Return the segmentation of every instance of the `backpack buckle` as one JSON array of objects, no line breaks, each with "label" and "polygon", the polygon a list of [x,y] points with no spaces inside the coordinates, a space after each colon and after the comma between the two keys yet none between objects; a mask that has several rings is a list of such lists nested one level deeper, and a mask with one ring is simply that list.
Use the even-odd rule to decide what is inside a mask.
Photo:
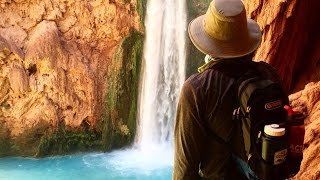
[{"label": "backpack buckle", "polygon": [[238,108],[234,109],[232,119],[235,120],[240,120],[241,118],[241,111],[239,106]]}]

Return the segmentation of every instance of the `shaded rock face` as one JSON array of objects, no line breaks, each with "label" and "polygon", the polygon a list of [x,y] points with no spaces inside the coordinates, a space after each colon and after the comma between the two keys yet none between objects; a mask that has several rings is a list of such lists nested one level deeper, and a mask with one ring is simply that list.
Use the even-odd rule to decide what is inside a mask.
[{"label": "shaded rock face", "polygon": [[99,0],[93,1],[88,0],[84,1],[48,1],[21,1],[0,1],[0,8],[0,97],[0,133],[12,138],[16,138],[40,124],[43,128],[35,138],[39,139],[61,125],[73,129],[81,127],[84,123],[91,128],[96,127],[103,107],[104,98],[108,81],[105,76],[108,68],[112,63],[114,51],[131,31],[139,31],[141,23],[136,8],[136,1],[131,2],[122,0],[106,1]]},{"label": "shaded rock face", "polygon": [[268,62],[275,67],[278,71],[288,92],[292,92],[303,89],[306,83],[312,81],[316,82],[320,80],[319,68],[320,56],[319,50],[320,36],[320,29],[318,23],[318,13],[320,6],[320,2],[316,0],[301,1],[297,0],[287,1],[277,1],[267,0],[265,1],[256,0],[252,1],[244,1],[246,6],[248,16],[257,21],[263,32],[262,43],[256,54],[255,59]]}]

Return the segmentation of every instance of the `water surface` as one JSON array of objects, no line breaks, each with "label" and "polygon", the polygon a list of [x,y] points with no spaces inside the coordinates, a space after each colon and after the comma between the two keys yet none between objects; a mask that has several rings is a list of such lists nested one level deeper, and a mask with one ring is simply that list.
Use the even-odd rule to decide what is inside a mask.
[{"label": "water surface", "polygon": [[97,153],[81,154],[62,156],[50,157],[41,159],[16,157],[4,158],[0,158],[0,180],[170,180],[172,176],[172,152],[169,147],[166,150],[156,147],[148,151],[139,150],[135,149],[116,151],[109,153]]}]

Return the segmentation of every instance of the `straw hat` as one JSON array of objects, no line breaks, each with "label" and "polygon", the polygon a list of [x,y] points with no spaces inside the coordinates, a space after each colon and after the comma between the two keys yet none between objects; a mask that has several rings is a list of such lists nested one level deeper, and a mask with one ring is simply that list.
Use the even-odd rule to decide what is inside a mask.
[{"label": "straw hat", "polygon": [[193,43],[200,51],[213,57],[230,58],[240,57],[251,53],[257,49],[261,41],[261,31],[257,23],[251,19],[246,19],[246,12],[243,3],[239,0],[212,0],[206,14],[194,19],[189,25],[188,30],[190,38]]}]

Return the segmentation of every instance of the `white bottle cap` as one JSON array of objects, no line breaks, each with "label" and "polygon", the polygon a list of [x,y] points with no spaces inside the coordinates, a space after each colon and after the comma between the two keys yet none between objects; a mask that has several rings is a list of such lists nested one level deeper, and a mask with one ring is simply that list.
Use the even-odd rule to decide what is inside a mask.
[{"label": "white bottle cap", "polygon": [[269,135],[270,136],[281,136],[285,135],[285,128],[279,128],[281,127],[277,124],[269,124],[271,125],[266,125],[264,126],[264,130],[265,134]]}]

